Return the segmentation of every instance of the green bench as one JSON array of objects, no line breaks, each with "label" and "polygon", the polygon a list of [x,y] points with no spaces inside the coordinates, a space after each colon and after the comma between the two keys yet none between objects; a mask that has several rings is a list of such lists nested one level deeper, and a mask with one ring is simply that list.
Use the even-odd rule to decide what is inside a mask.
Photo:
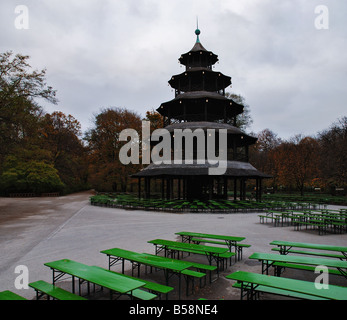
[{"label": "green bench", "polygon": [[[204,255],[205,253],[201,251],[192,249],[186,249],[174,247],[168,247],[166,248],[172,252],[178,252],[178,256],[179,254],[179,252],[183,252],[197,254]],[[235,253],[231,252],[227,252],[216,255],[217,254],[213,254],[213,256],[221,260],[223,264],[223,269],[224,267],[224,261],[231,258],[231,257],[235,255]]]},{"label": "green bench", "polygon": [[226,276],[227,279],[234,280],[240,284],[241,292],[241,299],[243,299],[245,290],[248,299],[256,299],[258,286],[264,286],[268,292],[272,291],[273,294],[277,291],[272,289],[281,289],[280,294],[303,294],[308,296],[303,296],[300,298],[311,299],[317,299],[319,298],[333,300],[347,300],[347,288],[335,285],[329,285],[328,289],[318,289],[314,282],[270,276],[262,274],[242,271],[238,271]]},{"label": "green bench", "polygon": [[181,272],[181,273],[186,279],[187,286],[186,287],[186,294],[188,297],[189,287],[189,282],[192,282],[192,293],[194,290],[194,279],[196,278],[200,280],[200,288],[201,286],[201,279],[206,276],[206,274],[201,272],[196,271],[187,269],[186,269]]},{"label": "green bench", "polygon": [[280,217],[278,216],[272,216],[262,215],[258,215],[258,216],[260,219],[260,223],[264,223],[265,218],[266,219],[266,223],[267,223],[267,219],[273,220],[275,227],[280,220]]},{"label": "green bench", "polygon": [[335,220],[333,221],[328,222],[330,223],[330,227],[334,229],[334,232],[335,234],[337,230],[339,232],[337,233],[342,233],[347,231],[347,223],[340,221]]},{"label": "green bench", "polygon": [[[261,285],[256,286],[258,287],[252,289],[258,293],[262,292],[263,293],[271,294],[289,297],[290,298],[302,299],[315,300],[327,300],[327,299],[310,295],[297,292],[290,291],[276,288],[269,287]],[[242,287],[241,283],[236,282],[232,287],[245,290],[246,291],[245,295],[247,295],[247,286],[243,288]]]},{"label": "green bench", "polygon": [[[185,269],[181,271],[181,273],[185,278],[187,284],[186,289],[186,293],[188,297],[188,295],[189,289],[188,291],[189,286],[189,282],[192,282],[192,292],[194,288],[194,280],[195,278],[200,280],[200,288],[201,286],[201,279],[205,277],[206,280],[206,273],[200,272],[200,269],[201,270],[210,271],[210,272],[216,269],[217,267],[215,266],[207,265],[189,261],[189,265],[194,268],[198,269],[199,271],[189,270],[191,269]],[[149,256],[156,257],[156,258],[161,257],[157,255],[147,254],[145,255]],[[175,259],[171,259],[172,262]],[[181,262],[183,261],[179,260],[177,261]]]},{"label": "green bench", "polygon": [[53,299],[62,300],[86,300],[86,299],[82,297],[70,292],[46,282],[41,280],[35,282],[29,283],[29,286],[35,290],[36,292],[36,299],[39,300],[42,296],[46,295],[48,300],[52,297]]},{"label": "green bench", "polygon": [[[270,241],[270,245],[277,245],[279,250],[280,254],[286,254],[289,252],[295,252],[291,250],[294,248],[320,250],[314,255],[320,255],[333,258],[338,258],[341,260],[347,260],[347,246],[342,246],[330,245],[311,243],[306,243],[287,241],[282,241],[276,240],[271,242]],[[333,254],[327,253],[318,253],[322,251],[329,251]],[[299,251],[295,253],[304,253],[307,251]],[[338,253],[342,255],[333,256]],[[311,253],[314,254],[314,252]]]},{"label": "green bench", "polygon": [[[204,264],[199,263],[195,262],[189,261],[189,265],[190,263],[192,267],[198,269],[198,271],[203,270],[208,271],[212,271],[216,270],[217,267],[215,266]],[[158,255],[149,254],[145,254],[147,255],[155,257],[158,257]],[[180,261],[182,261],[181,259]]]},{"label": "green bench", "polygon": [[[309,270],[315,270],[315,267],[324,266],[331,269],[336,271],[336,274],[340,274],[347,278],[347,274],[345,270],[347,269],[347,261],[341,261],[336,259],[322,258],[310,257],[298,256],[286,255],[267,253],[260,253],[254,252],[248,259],[256,259],[262,262],[262,273],[268,274],[269,269],[271,266],[275,267],[275,274],[280,275],[282,268],[288,266],[294,267],[298,269]],[[311,269],[307,266],[313,267]]]},{"label": "green bench", "polygon": [[299,231],[300,231],[302,226],[305,226],[307,230],[309,226],[313,228],[314,229],[318,228],[319,235],[327,233],[326,232],[327,226],[323,221],[319,220],[314,220],[304,221],[295,219],[293,222],[294,226],[294,230]]},{"label": "green bench", "polygon": [[[215,266],[204,264],[199,263],[195,262],[189,261],[189,264],[191,264],[191,267],[197,269],[197,271],[201,272],[204,271],[209,271],[210,273],[210,280],[212,279],[211,276],[211,272],[216,270],[218,268]],[[147,254],[155,257],[159,257],[156,255],[155,255]],[[200,275],[196,278],[202,278]],[[189,270],[189,271],[191,270],[187,269],[185,270]],[[206,280],[206,278],[204,279]],[[206,283],[206,281],[204,282]]]},{"label": "green bench", "polygon": [[[146,280],[137,278],[132,276],[119,273],[115,271],[109,270],[96,266],[94,267],[96,267],[110,272],[115,274],[119,274],[123,276],[127,277],[131,279],[138,280],[143,282],[146,284],[142,287],[150,291],[150,293],[163,294],[167,294],[173,290],[174,288],[172,287],[153,282]],[[141,294],[142,296],[142,292],[137,294]],[[133,295],[134,297],[134,293],[133,291]],[[137,295],[136,291],[135,294],[136,295]],[[147,296],[150,297],[152,296]]]},{"label": "green bench", "polygon": [[[306,251],[289,249],[288,251],[287,249],[287,253],[291,253],[309,255],[320,256],[334,258],[338,258],[342,260],[347,258],[344,257],[346,256],[335,254],[331,254],[327,253],[319,252]],[[281,249],[279,248],[272,248],[273,251],[276,251],[281,252]]]},{"label": "green bench", "polygon": [[[189,261],[189,264],[191,264],[191,267],[197,269],[197,271],[201,272],[204,271],[209,271],[211,276],[211,272],[216,270],[218,268],[215,266],[204,264],[199,263],[195,262]],[[188,269],[187,269],[183,272],[192,271]],[[200,275],[198,275],[197,278],[200,278]],[[153,255],[151,255],[157,257],[159,256]]]},{"label": "green bench", "polygon": [[136,289],[132,291],[132,297],[135,298],[142,300],[152,300],[156,298],[157,296],[157,295],[147,291],[145,291],[141,289]]},{"label": "green bench", "polygon": [[[315,272],[316,268],[315,266],[302,265],[290,263],[280,262],[275,262],[274,261],[273,266],[275,269],[275,273],[278,277],[283,272],[285,268],[295,269],[307,271]],[[334,269],[327,269],[328,273],[332,275],[336,275],[340,276],[344,275],[339,271]]]},{"label": "green bench", "polygon": [[9,290],[5,290],[5,291],[0,292],[0,300],[27,300],[27,299]]},{"label": "green bench", "polygon": [[[204,243],[208,243],[222,245],[230,246],[224,241],[220,241],[210,240],[199,238],[192,238],[191,241],[198,244],[202,242]],[[238,258],[238,260],[242,259],[242,249],[251,247],[252,246],[248,244],[238,243],[235,246],[237,250]]]},{"label": "green bench", "polygon": [[239,261],[241,258],[242,260],[243,248],[250,248],[251,246],[250,244],[238,243],[237,243],[236,247],[238,252],[239,258],[238,257]]},{"label": "green bench", "polygon": [[193,267],[199,270],[199,271],[203,270],[208,271],[214,271],[218,268],[215,266],[204,264],[188,261],[192,264],[192,268]]}]

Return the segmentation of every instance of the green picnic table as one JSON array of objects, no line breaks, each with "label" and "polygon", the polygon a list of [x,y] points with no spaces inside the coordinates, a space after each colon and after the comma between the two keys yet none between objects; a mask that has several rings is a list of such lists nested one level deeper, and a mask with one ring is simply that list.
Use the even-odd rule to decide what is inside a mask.
[{"label": "green picnic table", "polygon": [[[217,272],[219,275],[219,262],[222,255],[228,252],[228,248],[217,247],[181,242],[174,241],[162,239],[155,239],[147,242],[155,245],[155,255],[159,254],[163,249],[166,257],[169,250],[186,252],[190,252],[205,255],[208,259],[210,265],[212,265],[212,260],[215,260],[217,264]],[[234,253],[230,253],[230,255],[234,255]]]},{"label": "green picnic table", "polygon": [[177,262],[181,264],[185,264],[187,265],[187,269],[186,269],[182,272],[187,273],[189,268],[194,268],[198,270],[198,271],[205,272],[209,271],[210,277],[210,284],[212,281],[212,271],[214,271],[218,268],[215,266],[207,265],[195,262],[182,260],[174,259],[156,255],[148,254],[144,253],[143,255],[146,256],[150,256],[150,259],[154,261],[171,261]]},{"label": "green picnic table", "polygon": [[185,231],[181,231],[174,234],[180,235],[182,239],[182,242],[186,242],[190,243],[192,240],[192,238],[200,238],[217,240],[221,240],[225,242],[228,247],[229,251],[231,252],[232,247],[235,247],[235,257],[240,255],[237,255],[238,245],[237,247],[238,242],[245,240],[245,237],[231,236],[225,235],[221,235],[205,233],[191,232]]},{"label": "green picnic table", "polygon": [[27,300],[27,299],[11,291],[7,290],[0,292],[0,300]]},{"label": "green picnic table", "polygon": [[[243,297],[243,290],[248,291],[247,297],[251,299],[255,298],[255,291],[262,286],[266,288],[272,288],[281,290],[282,295],[285,291],[289,297],[291,293],[298,293],[302,299],[304,294],[306,299],[310,299],[310,297],[335,300],[347,300],[347,288],[334,285],[329,285],[328,289],[317,289],[314,282],[284,278],[242,271],[237,271],[225,277],[228,279],[235,280],[239,283],[241,283],[241,300]],[[275,293],[278,293],[276,289]]]},{"label": "green picnic table", "polygon": [[295,230],[300,230],[302,226],[306,226],[306,229],[310,227],[314,228],[318,228],[320,235],[326,233],[330,228],[334,233],[338,232],[341,233],[347,230],[346,218],[339,214],[333,213],[320,212],[304,211],[300,213],[298,211],[292,214],[292,222]]},{"label": "green picnic table", "polygon": [[137,267],[138,269],[138,277],[140,274],[140,268],[141,264],[147,266],[157,268],[163,270],[165,275],[166,285],[170,284],[169,283],[170,274],[174,274],[178,275],[179,281],[179,299],[181,295],[181,276],[183,271],[193,266],[193,264],[178,260],[170,259],[159,259],[155,256],[143,253],[140,253],[119,248],[111,248],[113,249],[102,250],[101,253],[106,254],[109,259],[109,269],[118,262],[121,261],[122,265],[122,273],[124,273],[124,266],[125,260],[132,262],[132,270]]},{"label": "green picnic table", "polygon": [[310,249],[326,251],[335,252],[339,252],[343,255],[339,256],[341,255],[326,254],[317,252],[315,253],[303,251],[292,251],[295,253],[310,254],[334,257],[340,258],[341,260],[346,259],[347,261],[347,247],[345,246],[339,246],[322,244],[306,243],[286,241],[282,241],[277,240],[270,242],[270,245],[276,245],[279,249],[280,254],[286,254],[290,253],[292,248],[297,248]]},{"label": "green picnic table", "polygon": [[86,281],[86,282],[95,284],[110,290],[110,296],[112,299],[112,293],[117,292],[122,295],[123,294],[127,294],[132,297],[133,291],[144,286],[146,284],[140,281],[128,278],[121,275],[112,274],[107,271],[93,266],[89,266],[72,260],[66,259],[55,261],[43,264],[52,269],[53,273],[53,284],[59,279],[66,274],[72,276],[72,291],[74,294],[75,290],[74,279],[78,277],[79,283],[79,289],[82,282]]},{"label": "green picnic table", "polygon": [[325,266],[328,268],[333,268],[338,270],[340,274],[347,278],[347,261],[342,261],[334,259],[317,258],[298,256],[294,256],[282,255],[267,253],[260,253],[256,252],[251,255],[248,259],[254,259],[258,260],[262,262],[262,273],[266,272],[268,275],[268,271],[271,266],[277,266],[276,274],[280,275],[281,268],[288,264],[312,266]]}]

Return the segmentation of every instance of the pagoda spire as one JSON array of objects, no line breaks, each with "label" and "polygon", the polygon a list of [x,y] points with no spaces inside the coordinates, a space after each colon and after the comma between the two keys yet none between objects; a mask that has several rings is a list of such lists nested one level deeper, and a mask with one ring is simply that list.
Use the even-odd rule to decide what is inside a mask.
[{"label": "pagoda spire", "polygon": [[199,34],[200,36],[201,32],[199,28],[198,21],[198,16],[197,19],[197,30],[196,28],[195,33],[197,37],[196,43],[200,43]]}]

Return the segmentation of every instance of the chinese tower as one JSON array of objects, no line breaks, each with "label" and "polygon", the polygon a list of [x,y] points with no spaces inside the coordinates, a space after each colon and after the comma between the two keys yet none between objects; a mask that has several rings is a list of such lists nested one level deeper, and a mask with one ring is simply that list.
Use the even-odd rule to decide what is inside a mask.
[{"label": "chinese tower", "polygon": [[[170,164],[151,164],[133,176],[139,180],[139,197],[150,198],[154,188],[158,191],[164,199],[228,199],[228,190],[231,190],[231,198],[244,200],[246,196],[246,181],[255,180],[255,199],[261,201],[261,193],[262,179],[269,177],[252,166],[249,162],[249,146],[256,143],[257,138],[248,135],[240,130],[236,125],[237,116],[243,113],[244,107],[231,99],[225,96],[225,89],[231,85],[231,77],[225,75],[220,72],[213,70],[213,66],[218,62],[218,56],[212,52],[205,49],[200,40],[200,31],[198,28],[195,32],[197,38],[193,48],[188,52],[180,56],[179,61],[185,68],[185,72],[171,77],[169,84],[175,91],[175,98],[161,104],[157,111],[163,118],[164,129],[168,131],[174,139],[174,129],[188,129],[192,130],[201,129],[207,134],[207,130],[214,129],[217,134],[221,128],[227,131],[227,159],[225,173],[218,175],[209,175],[209,169],[214,166],[207,161],[200,165],[195,157],[198,153],[194,150],[194,163]],[[141,183],[144,179],[144,188],[141,189]]]}]

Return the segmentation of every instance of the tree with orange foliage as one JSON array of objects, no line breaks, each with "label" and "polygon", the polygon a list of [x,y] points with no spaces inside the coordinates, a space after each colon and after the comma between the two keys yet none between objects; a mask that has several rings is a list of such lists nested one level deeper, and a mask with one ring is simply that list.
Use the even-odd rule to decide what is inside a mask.
[{"label": "tree with orange foliage", "polygon": [[299,190],[301,195],[303,195],[305,186],[309,184],[312,180],[318,176],[318,164],[319,146],[316,140],[310,137],[303,137],[299,135],[288,141],[284,142],[275,149],[273,153],[274,161],[278,172],[279,182],[284,185],[289,186],[291,185],[295,187]]},{"label": "tree with orange foliage", "polygon": [[100,191],[119,191],[126,192],[129,186],[130,179],[130,175],[138,171],[139,167],[131,164],[125,165],[120,162],[119,157],[119,151],[125,142],[119,140],[120,133],[125,129],[134,129],[138,132],[141,132],[142,125],[140,116],[136,113],[123,108],[108,108],[102,110],[99,114],[95,116],[94,123],[94,127],[87,132],[85,138],[89,145],[90,150],[89,161],[89,175],[90,181],[94,188]]},{"label": "tree with orange foliage", "polygon": [[257,168],[261,171],[266,173],[272,176],[274,178],[265,180],[265,186],[271,186],[276,189],[277,185],[278,175],[277,168],[274,162],[274,158],[273,154],[277,147],[281,144],[282,140],[274,132],[269,129],[265,129],[258,133],[257,138],[258,138],[257,143],[250,148],[250,162]]},{"label": "tree with orange foliage", "polygon": [[147,111],[146,113],[146,117],[142,120],[149,121],[150,121],[150,130],[151,134],[154,130],[161,128],[163,128],[163,117],[157,112],[152,109],[151,111]]},{"label": "tree with orange foliage", "polygon": [[318,137],[321,150],[321,159],[320,163],[322,174],[322,178],[327,186],[328,184],[332,191],[337,187],[343,187],[347,190],[347,117],[343,117],[336,122],[332,124],[330,128],[319,133]]},{"label": "tree with orange foliage", "polygon": [[39,133],[42,148],[50,152],[52,161],[55,167],[58,171],[60,177],[67,187],[69,192],[76,191],[83,189],[87,186],[88,169],[87,160],[87,149],[80,138],[81,134],[81,124],[71,115],[65,115],[63,112],[57,111],[50,114],[46,114],[42,118]]}]

